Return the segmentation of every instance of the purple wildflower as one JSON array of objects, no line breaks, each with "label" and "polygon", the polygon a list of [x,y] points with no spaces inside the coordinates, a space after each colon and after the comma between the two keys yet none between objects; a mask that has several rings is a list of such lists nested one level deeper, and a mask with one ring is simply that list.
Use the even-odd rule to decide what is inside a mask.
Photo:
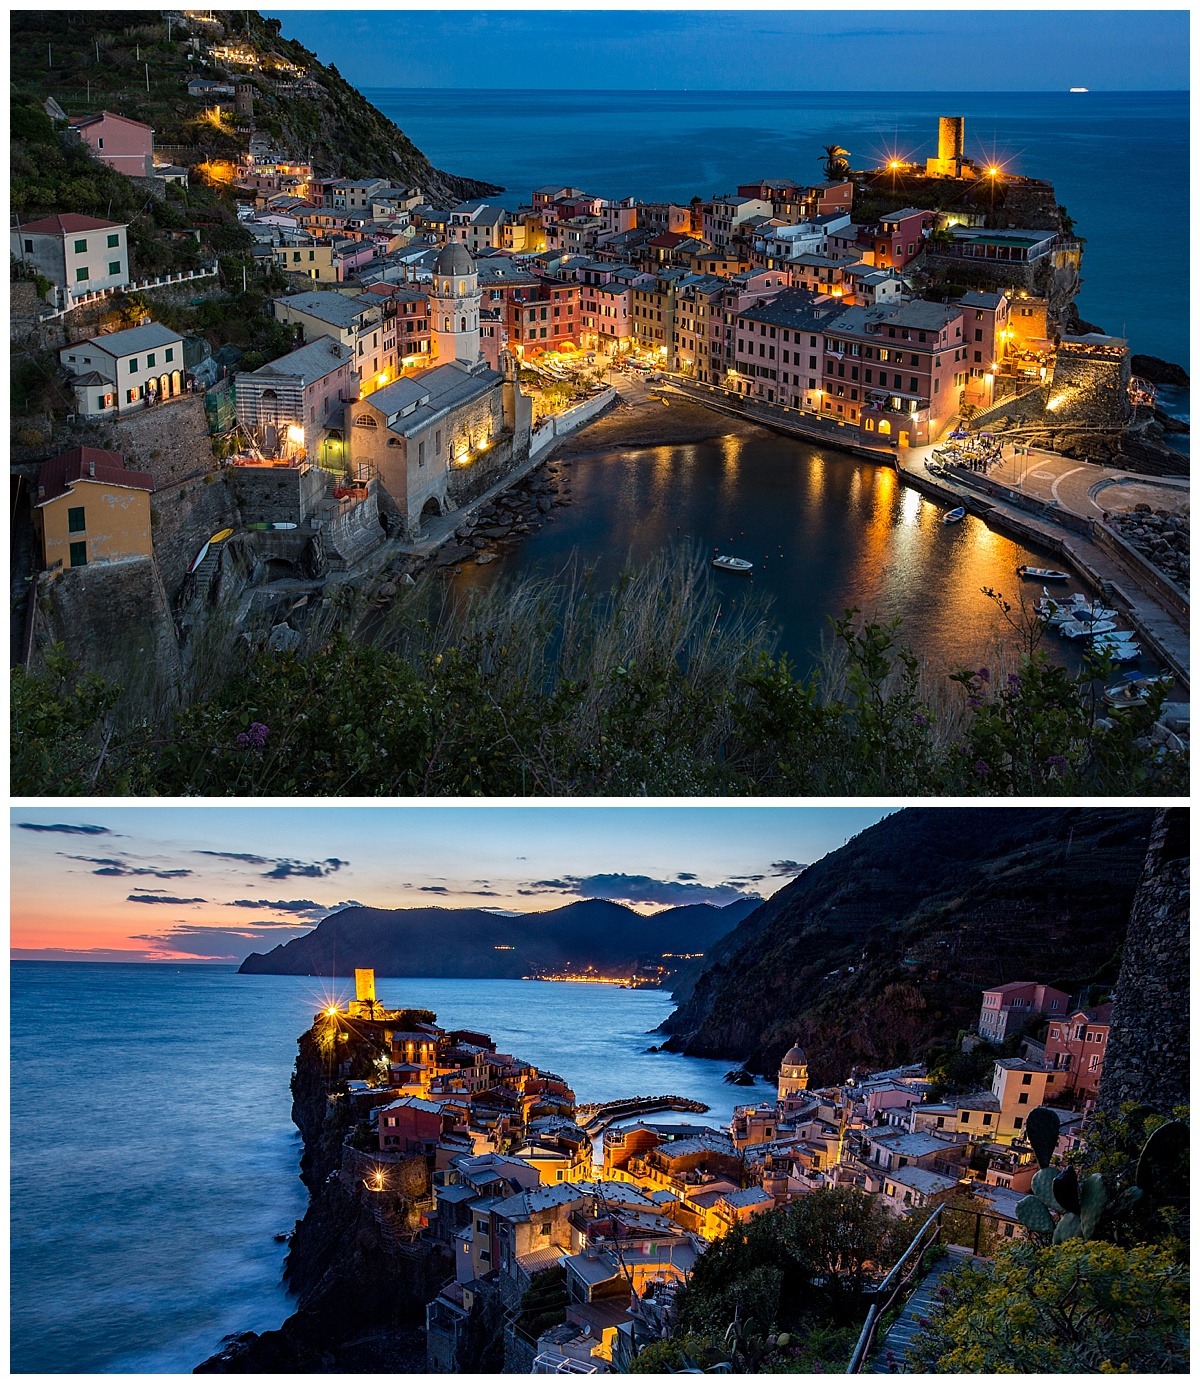
[{"label": "purple wildflower", "polygon": [[986,683],[990,681],[990,677],[989,670],[985,667],[978,670],[976,675],[980,681]]},{"label": "purple wildflower", "polygon": [[236,738],[236,742],[239,748],[245,749],[252,748],[261,748],[265,745],[269,731],[267,725],[253,721],[246,732],[239,733]]},{"label": "purple wildflower", "polygon": [[925,728],[928,724],[928,720],[921,713],[914,713],[912,718],[913,724],[919,728]]},{"label": "purple wildflower", "polygon": [[968,708],[973,710],[982,707],[984,703],[981,699],[975,696],[970,696],[967,700],[967,704]]},{"label": "purple wildflower", "polygon": [[977,777],[986,778],[990,772],[990,767],[984,760],[980,759],[975,762],[974,771]]},{"label": "purple wildflower", "polygon": [[1064,756],[1060,755],[1051,755],[1043,762],[1051,773],[1064,773],[1067,767],[1067,762]]},{"label": "purple wildflower", "polygon": [[1010,673],[1007,678],[1008,686],[1015,691],[1020,692],[1022,685],[1021,678],[1016,674]]}]

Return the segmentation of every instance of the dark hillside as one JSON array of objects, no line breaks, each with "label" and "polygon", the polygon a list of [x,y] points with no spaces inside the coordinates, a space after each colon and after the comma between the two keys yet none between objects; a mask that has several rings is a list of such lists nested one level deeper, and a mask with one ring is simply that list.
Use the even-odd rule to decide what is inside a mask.
[{"label": "dark hillside", "polygon": [[694,1055],[742,1059],[751,1070],[772,1074],[789,1045],[798,1039],[808,1051],[815,1082],[841,1080],[855,1064],[881,1067],[918,1057],[929,1045],[953,1037],[977,1015],[982,987],[1019,979],[1040,979],[1072,993],[1088,982],[1112,984],[1153,816],[1149,809],[918,809],[893,814],[809,868],[710,950],[704,971],[663,1026],[672,1049]]},{"label": "dark hillside", "polygon": [[758,900],[741,900],[724,908],[704,904],[668,909],[648,918],[620,904],[590,898],[545,912],[508,917],[480,909],[417,908],[392,910],[355,906],[330,915],[313,931],[265,954],[252,953],[240,966],[242,973],[347,976],[357,967],[373,968],[381,975],[415,977],[520,978],[532,972],[578,972],[591,965],[600,974],[627,976],[637,962],[657,962],[664,952],[702,952],[754,909]]},{"label": "dark hillside", "polygon": [[[193,77],[236,80],[255,89],[253,124],[295,157],[312,161],[317,176],[378,176],[421,187],[441,206],[498,190],[491,185],[437,170],[406,136],[338,73],[299,43],[280,37],[281,23],[249,10],[211,11],[217,22],[166,20],[159,11],[48,9],[11,12],[12,90],[17,97],[53,98],[71,117],[107,109],[154,126],[157,147],[165,147],[188,164],[232,159],[246,147],[251,118],[233,113],[212,119],[205,98],[188,96],[187,81]],[[241,60],[211,57],[213,45],[237,52]],[[51,206],[43,210],[84,210]]]}]

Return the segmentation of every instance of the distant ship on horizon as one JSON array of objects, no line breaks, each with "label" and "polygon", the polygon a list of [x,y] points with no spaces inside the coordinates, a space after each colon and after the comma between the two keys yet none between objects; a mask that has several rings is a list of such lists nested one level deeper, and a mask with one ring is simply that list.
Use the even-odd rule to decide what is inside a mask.
[{"label": "distant ship on horizon", "polygon": [[1089,89],[1085,87],[1073,87],[1069,89],[1071,93],[1087,93]]}]

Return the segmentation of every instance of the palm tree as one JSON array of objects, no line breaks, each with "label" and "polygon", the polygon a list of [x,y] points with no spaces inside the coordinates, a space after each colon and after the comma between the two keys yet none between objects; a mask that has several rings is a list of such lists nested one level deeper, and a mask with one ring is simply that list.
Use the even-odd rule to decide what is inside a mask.
[{"label": "palm tree", "polygon": [[849,151],[836,144],[824,146],[825,158],[823,164],[823,170],[827,179],[831,181],[848,176],[850,169],[848,161]]}]

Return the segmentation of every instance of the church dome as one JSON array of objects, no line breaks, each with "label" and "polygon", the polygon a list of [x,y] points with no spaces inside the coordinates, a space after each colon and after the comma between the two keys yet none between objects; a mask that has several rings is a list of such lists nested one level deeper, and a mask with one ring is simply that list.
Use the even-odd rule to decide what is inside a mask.
[{"label": "church dome", "polygon": [[457,241],[452,241],[442,248],[433,265],[433,274],[438,275],[451,276],[470,275],[475,273],[475,264],[466,248]]},{"label": "church dome", "polygon": [[787,1053],[783,1059],[782,1066],[807,1066],[807,1058],[802,1048],[796,1043]]}]

